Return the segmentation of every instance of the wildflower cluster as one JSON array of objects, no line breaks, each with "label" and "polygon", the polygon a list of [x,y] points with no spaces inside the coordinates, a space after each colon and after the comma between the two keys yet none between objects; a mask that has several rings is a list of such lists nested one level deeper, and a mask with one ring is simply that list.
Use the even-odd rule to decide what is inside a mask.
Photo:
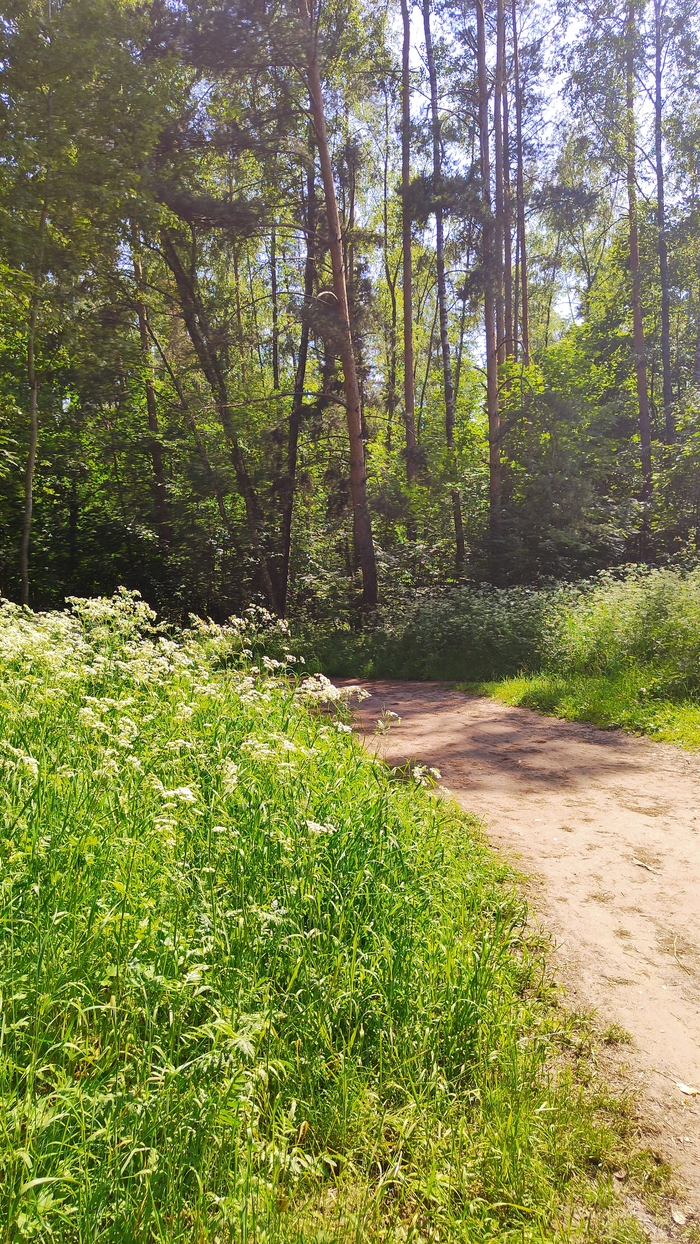
[{"label": "wildflower cluster", "polygon": [[[100,1239],[214,1241],[254,1238],[284,1244],[319,1239],[313,1206],[332,1189],[341,1214],[332,1238],[346,1238],[348,1214],[409,1221],[427,1204],[436,1225],[458,1205],[482,1206],[485,1186],[492,1201],[519,1207],[544,1180],[562,1143],[552,1113],[521,1170],[492,1158],[502,1141],[493,1104],[499,1093],[525,1104],[521,1129],[534,1136],[547,1090],[529,1044],[521,1043],[527,960],[509,950],[523,922],[520,903],[503,889],[504,877],[446,802],[424,797],[437,772],[415,768],[410,783],[392,783],[382,766],[364,753],[347,720],[347,702],[359,687],[336,688],[323,676],[294,677],[287,628],[259,612],[221,627],[199,621],[183,632],[162,628],[139,597],[122,591],[110,600],[72,601],[67,612],[35,615],[6,603],[0,610],[0,1143],[0,1206],[8,1239],[73,1244]],[[379,1154],[393,1181],[377,1200],[376,1163]],[[437,1172],[430,1200],[420,1190],[429,1167]],[[265,628],[280,645],[274,656],[262,646]]]}]

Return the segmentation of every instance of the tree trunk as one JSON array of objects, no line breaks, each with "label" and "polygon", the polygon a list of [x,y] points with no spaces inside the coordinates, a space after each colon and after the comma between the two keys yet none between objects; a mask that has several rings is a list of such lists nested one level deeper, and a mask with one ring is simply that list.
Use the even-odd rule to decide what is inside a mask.
[{"label": "tree trunk", "polygon": [[273,227],[271,237],[270,260],[272,316],[272,353],[273,387],[277,391],[280,387],[279,356],[279,323],[278,300],[277,262],[276,243],[276,231]]},{"label": "tree trunk", "polygon": [[694,355],[693,380],[696,386],[700,387],[700,266],[698,269],[698,288],[696,318],[696,342]]},{"label": "tree trunk", "polygon": [[[530,358],[529,325],[529,304],[525,214],[524,179],[524,159],[522,125],[522,102],[517,25],[517,0],[512,0],[512,28],[513,50],[514,94],[516,125],[516,221],[517,225],[516,244],[516,256],[520,301],[520,341],[518,351],[525,366],[529,366]],[[516,302],[515,320],[517,319],[518,311]]]},{"label": "tree trunk", "polygon": [[[49,206],[50,170],[47,165],[45,181],[45,194],[38,227],[37,246],[37,258],[30,307],[27,342],[27,379],[29,390],[29,439],[27,463],[25,471],[23,521],[20,546],[21,603],[26,606],[29,601],[29,558],[34,492],[34,479],[38,441],[38,378],[36,372],[36,340],[40,299],[40,285],[43,275],[44,245]],[[47,102],[48,114],[47,121],[49,137],[52,130],[53,93],[50,87]]]},{"label": "tree trunk", "polygon": [[513,357],[513,292],[512,269],[512,222],[510,164],[509,104],[506,51],[505,8],[502,19],[503,67],[502,90],[503,158],[503,222],[504,266],[505,356],[508,360]]},{"label": "tree trunk", "polygon": [[493,219],[491,209],[489,127],[489,89],[486,59],[486,38],[484,0],[476,0],[479,120],[481,170],[483,205],[482,250],[484,277],[484,312],[487,376],[487,403],[489,446],[490,490],[489,488],[490,564],[492,582],[499,583],[502,572],[501,462],[501,439],[499,407],[497,348],[493,280]]},{"label": "tree trunk", "polygon": [[29,440],[27,464],[25,472],[24,508],[20,555],[21,593],[21,603],[27,607],[29,600],[29,551],[33,505],[33,487],[38,438],[38,382],[35,363],[36,336],[39,300],[38,291],[35,287],[32,297],[27,343],[27,379],[29,387]]},{"label": "tree trunk", "polygon": [[316,195],[314,162],[312,148],[307,184],[306,235],[307,240],[304,276],[304,306],[293,402],[289,420],[287,462],[287,467],[282,496],[282,553],[279,590],[281,616],[286,616],[288,598],[292,527],[298,451],[298,442],[301,425],[309,340],[309,320],[308,315],[314,292],[315,263]]},{"label": "tree trunk", "polygon": [[186,273],[169,231],[165,228],[160,231],[165,259],[175,279],[184,321],[201,368],[212,393],[221,425],[228,443],[239,488],[244,501],[249,539],[258,563],[265,594],[272,610],[278,612],[278,604],[261,535],[262,515],[233,424],[226,384],[217,353],[211,344],[209,328],[194,281]]},{"label": "tree trunk", "polygon": [[[435,207],[436,233],[436,257],[440,336],[443,366],[445,411],[446,444],[450,448],[454,447],[454,397],[448,329],[448,316],[444,248],[444,217],[442,208],[438,203]],[[430,17],[430,0],[423,0],[423,13],[427,63],[430,86],[432,143],[433,193],[439,198],[441,187],[441,132],[438,99],[437,76],[432,44]]]},{"label": "tree trunk", "polygon": [[[454,450],[455,405],[449,335],[444,244],[444,219],[443,210],[439,203],[442,174],[441,145],[441,132],[438,96],[437,75],[433,50],[430,17],[430,0],[423,0],[423,14],[427,64],[430,84],[433,173],[433,192],[438,200],[435,205],[437,288],[444,389],[446,444],[449,450]],[[458,487],[453,487],[451,493],[455,534],[455,575],[459,578],[464,570],[465,550],[460,491]]]},{"label": "tree trunk", "polygon": [[407,0],[401,0],[401,9],[403,29],[402,60],[402,123],[401,128],[402,162],[401,179],[402,201],[403,287],[404,402],[404,413],[407,479],[409,483],[416,479],[418,466],[416,448],[413,324],[412,222],[409,206],[411,166],[410,127],[410,15]]},{"label": "tree trunk", "polygon": [[669,278],[665,211],[665,185],[662,138],[663,102],[661,0],[654,0],[655,30],[655,122],[654,126],[655,140],[655,155],[657,190],[657,219],[659,263],[661,296],[662,389],[666,444],[675,442],[676,433],[673,406],[671,358],[670,309]]},{"label": "tree trunk", "polygon": [[504,0],[497,0],[497,48],[494,90],[495,219],[493,236],[494,250],[494,274],[496,317],[497,357],[500,365],[506,360],[506,349],[504,282],[503,260],[504,238],[504,162],[503,139],[503,116],[505,41],[505,13]]},{"label": "tree trunk", "polygon": [[389,221],[388,217],[389,191],[388,179],[389,173],[390,127],[388,92],[385,85],[385,140],[383,164],[383,192],[382,196],[383,236],[383,257],[385,278],[390,299],[391,311],[387,342],[387,422],[386,443],[387,449],[391,452],[394,416],[397,403],[397,329],[398,315],[396,291],[398,276],[397,270],[392,274],[389,258]]},{"label": "tree trunk", "polygon": [[172,531],[169,519],[166,480],[162,445],[159,438],[158,418],[151,357],[147,309],[144,300],[144,277],[141,258],[138,252],[138,240],[135,230],[132,226],[132,258],[136,295],[136,306],[144,379],[148,423],[150,435],[149,448],[151,463],[156,528],[160,544],[164,550],[168,549],[172,540]]},{"label": "tree trunk", "polygon": [[378,599],[378,584],[370,515],[367,498],[365,457],[362,436],[361,401],[350,324],[345,270],[343,263],[343,248],[333,171],[328,143],[319,68],[315,53],[313,24],[307,0],[299,0],[301,17],[307,27],[308,45],[307,71],[310,109],[319,156],[328,226],[328,244],[330,253],[340,341],[340,355],[343,372],[350,459],[355,553],[362,571],[363,585],[363,604],[374,608]]},{"label": "tree trunk", "polygon": [[642,482],[642,501],[648,501],[652,491],[651,428],[647,381],[638,239],[638,215],[636,177],[635,73],[634,63],[635,53],[636,27],[634,12],[634,0],[629,0],[626,35],[626,173],[629,225],[629,255],[633,325],[633,343],[639,418]]}]

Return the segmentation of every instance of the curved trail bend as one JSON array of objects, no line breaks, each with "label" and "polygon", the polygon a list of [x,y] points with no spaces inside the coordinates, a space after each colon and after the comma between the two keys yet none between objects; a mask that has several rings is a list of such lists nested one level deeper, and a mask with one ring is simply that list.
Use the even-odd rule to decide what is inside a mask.
[{"label": "curved trail bend", "polygon": [[[356,709],[356,723],[368,742],[391,766],[411,761],[440,768],[443,782],[463,808],[484,817],[487,840],[531,878],[530,895],[542,922],[554,937],[556,972],[577,1008],[596,1008],[601,1022],[621,1025],[633,1036],[633,1045],[623,1047],[625,1060],[645,1099],[647,1142],[675,1166],[687,1189],[684,1212],[700,1214],[700,1097],[682,1093],[677,1084],[700,1091],[700,757],[645,739],[551,718],[453,690],[448,684],[381,681],[362,683],[372,695]],[[373,734],[383,709],[402,717],[385,736]]]}]

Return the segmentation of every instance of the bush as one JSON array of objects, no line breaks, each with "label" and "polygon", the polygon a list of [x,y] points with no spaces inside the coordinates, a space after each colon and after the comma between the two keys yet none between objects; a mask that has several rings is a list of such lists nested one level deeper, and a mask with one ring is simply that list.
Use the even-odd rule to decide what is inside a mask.
[{"label": "bush", "polygon": [[700,690],[700,570],[658,569],[631,565],[621,572],[605,572],[578,585],[561,585],[543,589],[466,587],[434,595],[422,595],[412,604],[382,611],[359,632],[342,623],[328,629],[296,628],[300,647],[311,661],[330,675],[372,678],[439,679],[478,682],[543,671],[564,675],[612,675],[626,669],[644,668],[655,693],[682,696]]},{"label": "bush", "polygon": [[578,592],[562,594],[548,616],[544,664],[549,669],[565,673],[610,674],[636,666],[651,667],[668,688],[687,693],[700,687],[700,570],[653,569],[632,566],[621,576],[606,571]]},{"label": "bush", "polygon": [[360,632],[353,632],[348,625],[325,631],[300,630],[302,650],[330,676],[424,679],[478,680],[538,668],[543,654],[544,620],[551,603],[552,592],[525,588],[498,589],[483,587],[456,588],[442,594],[421,594],[413,604],[382,612]]}]

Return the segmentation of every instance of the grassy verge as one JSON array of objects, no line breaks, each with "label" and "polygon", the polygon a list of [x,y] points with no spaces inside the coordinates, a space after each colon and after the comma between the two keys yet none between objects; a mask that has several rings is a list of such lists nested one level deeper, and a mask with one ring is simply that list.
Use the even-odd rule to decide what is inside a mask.
[{"label": "grassy verge", "polygon": [[581,722],[588,722],[603,728],[620,728],[694,750],[700,749],[700,703],[695,699],[674,700],[656,692],[654,671],[633,666],[613,673],[590,676],[577,673],[564,674],[544,672],[487,682],[463,684],[464,688],[476,693],[490,696],[508,704],[530,708],[543,713]]},{"label": "grassy verge", "polygon": [[618,1214],[613,1172],[625,1160],[632,1182],[642,1183],[655,1167],[626,1153],[621,1116],[590,1092],[587,1056],[547,979],[542,950],[527,936],[525,907],[509,873],[483,847],[475,824],[413,780],[399,781],[365,754],[336,714],[323,679],[294,680],[268,658],[253,665],[246,628],[202,626],[178,637],[157,634],[147,609],[126,593],[110,601],[76,602],[72,613],[35,616],[7,605],[0,612],[0,980],[3,986],[0,1061],[0,1219],[3,1240],[88,1244],[103,1241],[317,1244],[346,1241],[469,1241],[636,1240],[637,1228]]}]

